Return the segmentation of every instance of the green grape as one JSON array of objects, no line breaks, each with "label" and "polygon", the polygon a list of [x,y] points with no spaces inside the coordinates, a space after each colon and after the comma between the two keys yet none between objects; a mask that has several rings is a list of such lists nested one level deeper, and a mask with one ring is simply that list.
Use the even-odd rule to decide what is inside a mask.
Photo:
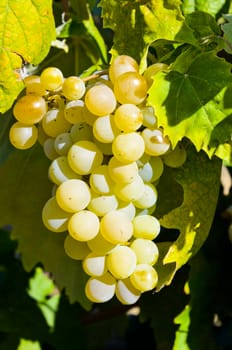
[{"label": "green grape", "polygon": [[41,83],[47,91],[48,90],[56,90],[60,88],[63,82],[63,75],[61,71],[61,70],[55,67],[48,67],[43,70],[40,76],[41,82]]},{"label": "green grape", "polygon": [[118,280],[116,286],[115,294],[117,298],[122,304],[127,305],[131,305],[137,302],[139,299],[141,295],[141,292],[135,288],[132,284],[129,277],[128,279]]},{"label": "green grape", "polygon": [[156,244],[151,240],[139,238],[137,238],[131,243],[130,248],[135,252],[137,259],[137,264],[145,264],[154,265],[157,261],[159,256],[159,252]]},{"label": "green grape", "polygon": [[25,150],[31,148],[36,142],[38,138],[38,131],[36,126],[34,125],[27,125],[20,122],[15,122],[11,127],[9,133],[9,139],[11,143],[14,147],[18,149]]},{"label": "green grape", "polygon": [[164,136],[162,130],[160,129],[153,129],[145,128],[142,132],[141,134],[145,144],[145,152],[150,155],[157,156],[158,156],[162,155],[168,151],[170,147],[170,143],[167,137]]},{"label": "green grape", "polygon": [[97,254],[101,255],[105,255],[110,253],[116,246],[117,245],[113,244],[106,240],[104,238],[101,234],[102,233],[98,233],[93,239],[88,241],[87,244],[91,251]]},{"label": "green grape", "polygon": [[49,230],[53,232],[65,232],[67,229],[68,225],[68,221],[70,217],[70,213],[67,212],[60,208],[57,202],[55,197],[53,196],[46,202],[43,208],[42,213],[42,220],[45,227]]},{"label": "green grape", "polygon": [[75,124],[71,127],[70,134],[73,143],[84,140],[91,141],[93,138],[92,127],[86,123],[85,122],[81,122],[76,124]]},{"label": "green grape", "polygon": [[86,242],[81,242],[74,239],[68,234],[65,239],[64,244],[64,249],[66,254],[71,258],[77,260],[83,260],[91,251]]},{"label": "green grape", "polygon": [[119,279],[123,279],[129,277],[135,269],[137,260],[135,252],[130,248],[122,245],[115,248],[107,257],[107,267],[108,269],[115,278]]},{"label": "green grape", "polygon": [[56,199],[59,206],[64,210],[68,212],[74,213],[81,210],[85,209],[88,205],[90,201],[91,197],[89,186],[82,180],[78,179],[70,179],[60,184],[57,189],[56,194]]},{"label": "green grape", "polygon": [[85,121],[84,116],[86,110],[85,106],[84,101],[80,100],[72,100],[74,101],[70,101],[65,105],[64,112],[64,116],[67,121],[72,124],[76,124]]},{"label": "green grape", "polygon": [[100,165],[99,167],[95,168],[91,174],[89,179],[89,183],[91,187],[93,190],[94,191],[99,194],[108,194],[112,192],[113,186],[113,182],[109,175],[108,166],[106,165]]},{"label": "green grape", "polygon": [[139,68],[138,63],[131,57],[127,55],[120,55],[113,59],[110,65],[109,70],[109,74],[110,80],[114,83],[117,78],[124,73],[131,71],[134,72],[138,72]]},{"label": "green grape", "polygon": [[100,231],[103,237],[108,241],[113,244],[124,243],[128,241],[132,236],[133,232],[133,226],[130,220],[126,214],[120,211],[114,210],[112,210],[102,217],[100,224]]},{"label": "green grape", "polygon": [[134,287],[142,292],[150,291],[151,290],[155,288],[158,282],[158,275],[156,271],[151,265],[147,264],[138,264],[133,272],[130,277],[130,280]]},{"label": "green grape", "polygon": [[129,183],[134,181],[138,174],[138,167],[136,163],[136,162],[123,163],[119,161],[116,157],[113,156],[109,161],[108,166],[108,170],[111,177],[114,181],[120,184],[122,184]]},{"label": "green grape", "polygon": [[143,117],[143,126],[147,127],[148,128],[153,129],[157,128],[157,119],[155,115],[154,110],[151,106],[146,106],[140,109]]},{"label": "green grape", "polygon": [[36,75],[31,75],[24,78],[24,82],[26,87],[26,95],[30,95],[31,94],[39,96],[45,96],[47,93],[40,81],[40,76]]},{"label": "green grape", "polygon": [[27,125],[35,124],[42,120],[45,115],[47,111],[47,105],[45,100],[43,97],[35,95],[25,95],[18,99],[13,108],[13,114],[16,119],[20,122],[24,124],[29,124]]},{"label": "green grape", "polygon": [[62,133],[70,131],[71,125],[65,118],[64,115],[64,111],[61,109],[50,109],[45,115],[42,120],[42,126],[46,134],[51,137],[56,137]]},{"label": "green grape", "polygon": [[54,141],[54,147],[56,151],[59,155],[66,155],[69,149],[72,145],[73,144],[72,139],[70,133],[69,133],[65,132],[67,133],[62,133],[57,136]]},{"label": "green grape", "polygon": [[144,214],[145,215],[134,216],[136,217],[132,220],[133,228],[133,236],[136,238],[141,238],[151,240],[155,239],[159,234],[160,232],[160,224],[158,220],[153,216]]},{"label": "green grape", "polygon": [[49,178],[54,184],[59,185],[64,182],[70,179],[81,179],[81,176],[75,173],[70,167],[68,163],[67,158],[66,156],[59,156],[58,158],[54,159],[51,163],[49,167],[48,174]]},{"label": "green grape", "polygon": [[154,76],[159,72],[168,68],[168,65],[167,65],[163,63],[155,63],[151,65],[145,70],[143,75],[145,78],[149,87],[151,86],[154,80]]},{"label": "green grape", "polygon": [[75,239],[79,241],[87,241],[92,239],[98,234],[100,225],[97,215],[92,212],[88,210],[80,210],[72,215],[68,223],[68,231],[71,236]]},{"label": "green grape", "polygon": [[82,262],[82,266],[85,273],[91,276],[101,276],[105,274],[107,272],[106,257],[105,255],[100,255],[93,252],[92,252],[86,256]]},{"label": "green grape", "polygon": [[45,154],[48,159],[53,160],[59,157],[59,154],[56,152],[54,144],[55,143],[55,139],[53,138],[47,138],[44,143],[43,145],[43,149]]},{"label": "green grape", "polygon": [[160,178],[163,172],[164,168],[163,162],[161,158],[157,156],[155,157],[150,157],[149,161],[144,163],[144,164],[139,167],[139,174],[145,182],[154,182]]},{"label": "green grape", "polygon": [[114,121],[117,127],[122,131],[126,132],[130,132],[135,131],[140,128],[143,122],[143,115],[139,108],[133,104],[121,104],[116,110],[114,116]]},{"label": "green grape", "polygon": [[156,188],[150,183],[145,183],[144,186],[144,190],[142,196],[141,196],[136,200],[133,201],[133,203],[137,208],[144,209],[150,208],[154,206],[156,204],[158,195]]},{"label": "green grape", "polygon": [[85,92],[85,85],[84,81],[80,78],[75,76],[70,76],[64,80],[62,87],[63,95],[69,100],[78,100],[82,98],[84,96]]},{"label": "green grape", "polygon": [[114,119],[112,115],[105,115],[107,116],[102,116],[97,118],[94,123],[93,126],[93,134],[95,138],[99,141],[103,143],[112,143],[116,136],[120,134],[120,130],[117,127],[114,121]]},{"label": "green grape", "polygon": [[122,104],[133,104],[138,105],[142,103],[145,99],[147,95],[148,86],[147,85],[146,79],[137,72],[128,72],[119,76],[116,80],[114,86],[114,93],[118,102]]},{"label": "green grape", "polygon": [[181,166],[185,163],[187,157],[187,153],[185,148],[179,144],[173,149],[173,150],[165,154],[162,159],[165,164],[166,165],[170,167],[177,168]]},{"label": "green grape", "polygon": [[138,174],[133,181],[129,183],[124,184],[116,183],[114,187],[114,191],[117,197],[121,200],[127,202],[133,201],[137,200],[143,195],[145,187],[144,183],[142,179]]},{"label": "green grape", "polygon": [[90,174],[93,170],[101,164],[103,160],[103,155],[102,153],[94,143],[90,141],[81,140],[73,144],[69,150],[68,155],[68,161],[70,166],[77,174],[84,175]]},{"label": "green grape", "polygon": [[136,161],[143,155],[145,148],[144,140],[140,134],[136,132],[132,132],[128,133],[123,133],[118,135],[114,140],[112,144],[112,150],[114,155],[119,161],[123,163],[127,163]]},{"label": "green grape", "polygon": [[93,302],[96,303],[103,303],[108,301],[113,298],[113,297],[115,293],[116,281],[115,279],[111,274],[107,272],[105,275],[97,277],[90,277],[86,284],[85,289],[85,293],[88,299]]},{"label": "green grape", "polygon": [[90,204],[89,202],[88,209],[90,210],[100,217],[103,216],[109,212],[113,210],[116,210],[118,206],[118,201],[115,195],[114,194],[110,194],[104,195],[95,194],[92,192],[91,191],[92,196],[91,197]]},{"label": "green grape", "polygon": [[116,99],[113,92],[107,85],[103,84],[99,84],[92,87],[86,92],[85,99],[85,103],[89,111],[94,114],[98,116],[103,116],[107,115],[111,113],[115,110],[116,106]]}]

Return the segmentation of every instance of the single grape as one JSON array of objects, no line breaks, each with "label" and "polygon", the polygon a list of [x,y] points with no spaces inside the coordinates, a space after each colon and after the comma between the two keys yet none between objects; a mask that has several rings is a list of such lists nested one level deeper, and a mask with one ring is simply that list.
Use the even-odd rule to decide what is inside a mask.
[{"label": "single grape", "polygon": [[73,143],[83,140],[92,141],[93,138],[92,127],[85,122],[81,122],[76,124],[75,124],[71,127],[70,134],[71,138]]},{"label": "single grape", "polygon": [[122,304],[127,305],[131,305],[137,302],[139,299],[141,295],[141,292],[133,286],[130,280],[130,278],[126,278],[128,279],[118,280],[116,286],[115,294],[117,298]]},{"label": "single grape", "polygon": [[143,126],[147,127],[148,128],[153,129],[157,128],[157,119],[155,115],[154,110],[151,106],[146,106],[140,109],[143,117]]},{"label": "single grape", "polygon": [[35,124],[42,120],[45,115],[47,111],[47,105],[45,100],[43,97],[35,95],[25,95],[18,99],[13,108],[13,114],[16,119],[20,122],[24,124],[29,124],[27,125]]},{"label": "single grape", "polygon": [[62,87],[63,95],[69,100],[76,100],[80,99],[84,96],[85,92],[85,85],[84,81],[80,78],[75,76],[70,76],[64,80]]},{"label": "single grape", "polygon": [[112,150],[114,155],[119,161],[123,163],[127,163],[136,161],[143,155],[145,148],[145,146],[143,138],[139,133],[135,132],[131,132],[129,133],[123,133],[118,135],[114,140],[112,144]]},{"label": "single grape", "polygon": [[103,84],[98,84],[100,85],[95,85],[89,89],[86,93],[85,98],[85,103],[89,111],[94,114],[98,116],[103,116],[108,115],[114,111],[116,107],[116,100],[115,96],[113,92],[107,85]]},{"label": "single grape", "polygon": [[60,88],[63,82],[63,75],[60,69],[59,69],[55,67],[48,67],[43,70],[40,76],[41,82],[41,83],[47,91],[48,90],[56,90]]},{"label": "single grape", "polygon": [[157,261],[159,256],[159,252],[156,244],[151,240],[139,238],[137,238],[131,243],[130,248],[135,252],[137,259],[137,264],[145,264],[154,265]]},{"label": "single grape", "polygon": [[136,163],[136,162],[123,163],[119,161],[116,157],[113,156],[109,161],[108,166],[108,170],[111,177],[114,181],[120,184],[129,183],[134,181],[138,174],[138,167]]},{"label": "single grape", "polygon": [[51,197],[45,204],[42,211],[42,219],[43,223],[47,229],[53,232],[63,232],[67,230],[68,225],[68,221],[70,217],[70,213],[67,212],[60,208],[57,202],[55,197]]},{"label": "single grape", "polygon": [[170,147],[170,143],[168,138],[164,136],[162,130],[160,129],[153,129],[145,128],[142,132],[141,134],[145,144],[145,152],[150,155],[157,156],[158,156],[162,155],[168,151]]},{"label": "single grape", "polygon": [[145,183],[144,186],[144,190],[142,195],[137,199],[133,201],[133,203],[137,208],[144,209],[153,207],[156,204],[158,195],[156,188],[150,183]]},{"label": "single grape", "polygon": [[45,115],[42,120],[42,126],[46,134],[51,137],[56,137],[62,133],[68,132],[71,128],[71,124],[65,119],[63,109],[50,109]]},{"label": "single grape", "polygon": [[84,115],[86,110],[85,106],[84,101],[80,100],[75,100],[71,101],[68,101],[66,105],[65,104],[64,113],[65,118],[69,123],[74,124],[75,124],[86,121],[84,119]]},{"label": "single grape", "polygon": [[134,287],[142,292],[150,291],[151,290],[155,288],[158,282],[158,275],[156,271],[151,265],[147,264],[138,264],[133,272],[130,277],[130,280]]},{"label": "single grape", "polygon": [[98,194],[94,194],[93,190],[91,193],[91,198],[90,202],[88,206],[88,209],[95,213],[96,215],[100,217],[103,216],[109,212],[113,210],[116,210],[118,206],[118,202],[117,197],[113,194],[102,195]]},{"label": "single grape", "polygon": [[64,249],[66,254],[71,258],[77,260],[83,260],[91,251],[86,242],[80,242],[73,238],[68,234],[65,239],[64,244]]},{"label": "single grape", "polygon": [[105,255],[100,255],[93,252],[89,253],[84,259],[82,263],[83,271],[84,269],[85,273],[91,276],[101,276],[105,274],[107,272],[106,257]]},{"label": "single grape", "polygon": [[69,150],[68,155],[68,161],[70,166],[77,174],[84,175],[90,174],[95,168],[102,164],[103,159],[103,155],[102,153],[94,143],[90,141],[81,140],[73,144]]},{"label": "single grape", "polygon": [[68,212],[74,213],[81,210],[85,209],[88,205],[90,201],[91,197],[89,186],[82,180],[78,179],[71,179],[64,182],[58,186],[56,193],[56,197],[58,205],[64,210]]},{"label": "single grape", "polygon": [[133,236],[137,238],[142,238],[152,240],[156,238],[159,235],[160,231],[160,224],[159,222],[154,216],[150,215],[140,215],[138,216],[134,216],[136,217],[132,220],[133,228]]},{"label": "single grape", "polygon": [[164,164],[170,167],[177,168],[181,166],[185,163],[187,157],[187,153],[185,148],[180,144],[178,144],[172,151],[165,153],[162,159],[163,159]]},{"label": "single grape", "polygon": [[163,172],[164,168],[163,162],[161,158],[157,156],[152,156],[154,157],[150,157],[149,161],[146,162],[139,167],[139,174],[145,182],[150,182],[152,183],[158,180],[161,176]]},{"label": "single grape", "polygon": [[12,145],[16,148],[21,150],[25,150],[31,148],[36,142],[38,138],[38,131],[36,126],[34,125],[30,125],[24,124],[20,122],[15,122],[11,127],[9,133],[9,139]]},{"label": "single grape", "polygon": [[100,224],[100,231],[103,237],[108,241],[113,244],[124,243],[128,241],[132,236],[133,232],[133,226],[130,220],[126,214],[120,211],[114,210],[112,210],[102,217]]},{"label": "single grape", "polygon": [[46,90],[41,83],[40,78],[40,76],[36,75],[31,75],[24,78],[24,81],[26,89],[26,95],[30,95],[31,94],[39,96],[44,96],[47,94]]},{"label": "single grape", "polygon": [[108,167],[107,165],[100,165],[99,167],[95,168],[91,174],[89,179],[89,183],[91,187],[93,190],[94,191],[99,194],[108,194],[112,192],[113,190],[113,182],[109,174]]},{"label": "single grape", "polygon": [[139,108],[133,104],[123,104],[118,107],[115,112],[114,117],[114,121],[117,127],[122,131],[126,132],[130,132],[135,131],[140,128],[143,123],[143,115]]},{"label": "single grape", "polygon": [[106,302],[113,298],[113,297],[115,293],[116,281],[114,277],[109,273],[107,272],[105,275],[97,277],[90,277],[86,284],[85,288],[85,292],[88,299],[93,302],[96,303],[101,303]]},{"label": "single grape", "polygon": [[49,167],[48,174],[49,178],[54,184],[59,185],[64,182],[70,179],[81,179],[81,176],[75,173],[70,167],[68,163],[67,158],[66,156],[59,156],[58,158],[54,159],[51,163]]},{"label": "single grape", "polygon": [[133,181],[129,183],[125,184],[116,183],[114,187],[114,191],[117,197],[121,200],[127,202],[129,202],[137,200],[143,195],[145,188],[145,187],[144,183],[142,179],[138,174]]},{"label": "single grape", "polygon": [[109,74],[110,80],[114,83],[117,78],[124,73],[131,71],[133,72],[137,72],[139,69],[138,63],[131,57],[127,55],[122,55],[115,57],[112,61],[109,68]]},{"label": "single grape", "polygon": [[107,116],[102,116],[97,118],[93,124],[93,134],[95,138],[99,141],[103,143],[112,143],[116,136],[120,134],[120,131],[116,125],[114,121],[114,119],[112,115],[105,115]]},{"label": "single grape", "polygon": [[100,225],[97,215],[92,212],[88,210],[80,210],[72,215],[68,223],[68,230],[70,235],[75,239],[79,241],[87,241],[92,239],[98,234]]},{"label": "single grape", "polygon": [[72,139],[69,132],[68,134],[66,131],[66,133],[62,133],[57,136],[54,141],[54,145],[56,152],[60,155],[66,155],[69,149],[72,145],[73,144]]},{"label": "single grape", "polygon": [[146,79],[137,72],[128,72],[119,76],[116,80],[114,86],[114,93],[116,98],[119,103],[124,104],[133,104],[138,105],[142,103],[145,99],[147,95],[148,86],[147,85]]},{"label": "single grape", "polygon": [[117,246],[107,257],[107,267],[108,269],[115,278],[119,279],[123,279],[129,277],[135,269],[137,260],[135,252],[129,247],[125,246]]},{"label": "single grape", "polygon": [[54,142],[55,144],[55,139],[50,137],[46,139],[43,145],[43,149],[45,154],[48,159],[53,160],[54,160],[59,157],[59,154],[56,152]]}]

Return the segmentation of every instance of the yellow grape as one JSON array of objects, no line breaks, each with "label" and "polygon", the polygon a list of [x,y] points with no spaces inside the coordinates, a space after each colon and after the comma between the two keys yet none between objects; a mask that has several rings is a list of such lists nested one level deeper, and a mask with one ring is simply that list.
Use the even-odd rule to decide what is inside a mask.
[{"label": "yellow grape", "polygon": [[83,96],[85,93],[85,85],[84,81],[80,78],[75,76],[70,76],[64,80],[62,87],[63,95],[69,100],[78,100],[83,97]]},{"label": "yellow grape", "polygon": [[11,127],[9,133],[9,139],[11,143],[15,148],[23,150],[31,148],[36,142],[38,137],[38,131],[36,126],[34,125],[27,125],[20,122],[15,122]]},{"label": "yellow grape", "polygon": [[61,70],[55,67],[48,67],[43,70],[40,76],[41,82],[41,83],[47,91],[48,90],[56,90],[61,87],[64,78],[62,73]]},{"label": "yellow grape", "polygon": [[45,100],[43,97],[35,95],[25,95],[18,99],[13,108],[13,114],[16,119],[20,122],[24,124],[29,124],[29,125],[37,123],[42,120],[45,115],[47,111],[47,105]]}]

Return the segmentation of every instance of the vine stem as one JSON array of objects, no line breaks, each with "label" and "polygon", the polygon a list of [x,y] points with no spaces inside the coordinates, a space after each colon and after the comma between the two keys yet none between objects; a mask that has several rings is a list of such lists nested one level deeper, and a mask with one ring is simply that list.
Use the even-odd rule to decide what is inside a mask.
[{"label": "vine stem", "polygon": [[103,75],[108,74],[108,69],[104,69],[106,70],[102,70],[87,77],[81,79],[84,81],[85,82],[86,82],[97,78]]}]

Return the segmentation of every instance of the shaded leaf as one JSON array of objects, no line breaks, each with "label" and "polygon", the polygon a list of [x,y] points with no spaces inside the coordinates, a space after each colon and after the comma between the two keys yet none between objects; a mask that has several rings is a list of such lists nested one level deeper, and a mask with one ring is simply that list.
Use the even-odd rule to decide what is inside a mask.
[{"label": "shaded leaf", "polygon": [[216,15],[223,7],[226,3],[226,0],[218,0],[214,1],[206,0],[183,0],[182,3],[182,9],[185,15],[193,12],[196,11],[203,11],[208,13],[212,15]]},{"label": "shaded leaf", "polygon": [[227,22],[221,25],[222,30],[224,33],[223,37],[225,45],[225,51],[229,53],[230,54],[232,54],[232,15],[228,14],[227,15],[223,15],[223,16],[226,21]]}]

